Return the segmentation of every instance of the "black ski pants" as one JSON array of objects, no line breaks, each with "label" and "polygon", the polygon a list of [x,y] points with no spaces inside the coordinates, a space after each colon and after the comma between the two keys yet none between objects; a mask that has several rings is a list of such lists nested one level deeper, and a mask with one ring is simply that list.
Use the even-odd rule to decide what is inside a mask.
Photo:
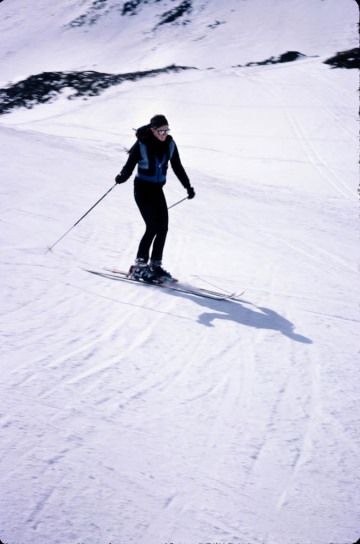
[{"label": "black ski pants", "polygon": [[[147,261],[150,256],[152,260],[162,261],[163,252],[165,244],[168,228],[168,212],[166,200],[163,191],[163,184],[145,181],[135,177],[134,186],[134,194],[135,200],[146,225],[146,229],[138,247],[137,258],[142,258]],[[149,253],[152,245],[151,255]]]}]

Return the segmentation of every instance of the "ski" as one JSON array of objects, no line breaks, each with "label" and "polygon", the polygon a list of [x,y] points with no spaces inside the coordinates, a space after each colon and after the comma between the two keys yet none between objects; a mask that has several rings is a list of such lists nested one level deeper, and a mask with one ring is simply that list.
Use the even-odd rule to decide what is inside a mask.
[{"label": "ski", "polygon": [[125,282],[134,282],[140,285],[167,289],[183,293],[197,296],[214,300],[223,301],[231,300],[235,296],[235,293],[229,294],[210,291],[177,282],[161,281],[146,282],[129,277],[126,272],[114,269],[105,269],[101,270],[88,269],[84,269],[85,271],[98,276]]},{"label": "ski", "polygon": [[[241,297],[245,291],[238,293],[227,293],[215,290],[208,289],[190,285],[180,282],[179,284],[178,280],[169,281],[159,282],[164,286],[176,290],[176,288],[193,290],[200,293],[204,296],[206,295],[210,298],[225,300],[241,301]],[[127,272],[114,268],[110,268],[104,267],[104,270],[110,273],[118,275],[124,278],[130,279]]]}]

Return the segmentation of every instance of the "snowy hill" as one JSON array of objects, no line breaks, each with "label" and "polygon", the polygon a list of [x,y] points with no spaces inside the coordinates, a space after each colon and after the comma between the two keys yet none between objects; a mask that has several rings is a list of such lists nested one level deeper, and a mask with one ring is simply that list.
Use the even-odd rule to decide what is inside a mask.
[{"label": "snowy hill", "polygon": [[[9,544],[168,544],[225,544],[352,544],[360,537],[358,467],[359,256],[357,143],[358,69],[335,68],[324,62],[344,51],[348,62],[356,63],[358,7],[352,0],[241,0],[224,2],[167,0],[71,0],[62,2],[6,0],[0,3],[0,53],[1,239],[1,450],[0,541]],[[197,197],[172,208],[164,266],[181,279],[199,286],[245,292],[243,302],[219,301],[91,276],[83,268],[127,267],[133,262],[143,225],[132,196],[132,181],[116,187],[49,254],[45,251],[111,188],[134,140],[133,130],[158,112],[166,114]],[[165,190],[169,206],[187,195],[171,171]]]}]

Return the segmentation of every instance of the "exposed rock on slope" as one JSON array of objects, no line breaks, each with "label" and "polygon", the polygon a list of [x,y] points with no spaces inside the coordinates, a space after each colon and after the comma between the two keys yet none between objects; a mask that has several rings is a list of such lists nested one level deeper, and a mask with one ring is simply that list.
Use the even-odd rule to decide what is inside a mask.
[{"label": "exposed rock on slope", "polygon": [[24,107],[30,109],[36,105],[50,102],[57,98],[59,93],[65,89],[70,90],[69,99],[94,96],[101,94],[104,90],[112,86],[121,84],[126,81],[137,81],[142,78],[151,77],[166,73],[174,73],[185,70],[195,68],[173,65],[164,68],[138,72],[134,72],[122,74],[110,74],[93,71],[45,72],[31,76],[24,80],[0,90],[0,115],[8,113],[15,108]]}]

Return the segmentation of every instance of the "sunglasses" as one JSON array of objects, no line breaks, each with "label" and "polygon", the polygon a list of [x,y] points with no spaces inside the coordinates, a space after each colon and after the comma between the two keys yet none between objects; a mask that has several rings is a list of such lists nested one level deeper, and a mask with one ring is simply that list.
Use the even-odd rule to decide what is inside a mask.
[{"label": "sunglasses", "polygon": [[169,133],[170,131],[170,129],[160,130],[156,129],[156,131],[157,131],[159,135],[164,135]]}]

